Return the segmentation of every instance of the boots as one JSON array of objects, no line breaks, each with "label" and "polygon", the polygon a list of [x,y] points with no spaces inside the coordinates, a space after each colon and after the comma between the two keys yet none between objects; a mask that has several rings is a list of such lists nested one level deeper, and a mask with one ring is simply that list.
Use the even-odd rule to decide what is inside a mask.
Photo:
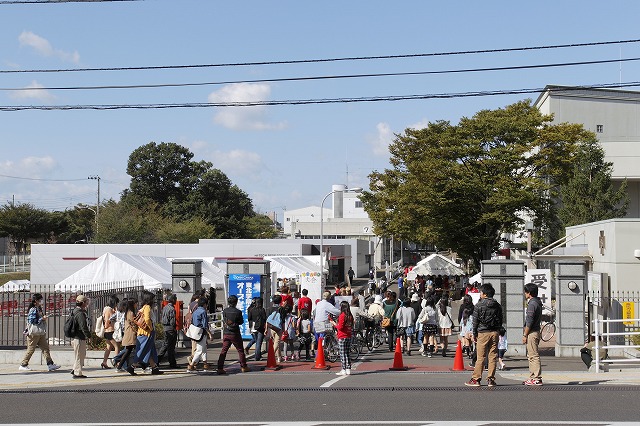
[{"label": "boots", "polygon": [[442,349],[442,357],[446,357],[446,349],[444,346]]},{"label": "boots", "polygon": [[433,355],[435,351],[435,345],[430,345],[429,348],[428,356],[430,359]]}]

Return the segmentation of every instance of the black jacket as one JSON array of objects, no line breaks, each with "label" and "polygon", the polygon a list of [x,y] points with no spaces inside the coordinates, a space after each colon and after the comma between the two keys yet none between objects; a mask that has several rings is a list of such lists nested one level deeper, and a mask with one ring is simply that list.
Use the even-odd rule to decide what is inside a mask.
[{"label": "black jacket", "polygon": [[243,312],[234,307],[228,307],[222,311],[223,325],[223,334],[240,334],[240,325],[244,323]]},{"label": "black jacket", "polygon": [[86,340],[91,338],[91,331],[90,331],[87,319],[86,311],[78,307],[74,309],[73,313],[75,324],[75,329],[74,338],[81,340]]},{"label": "black jacket", "polygon": [[541,331],[542,305],[541,300],[537,297],[532,297],[528,302],[526,310],[525,322],[525,326],[529,327],[529,331]]},{"label": "black jacket", "polygon": [[473,333],[475,337],[479,333],[486,332],[494,332],[499,330],[503,323],[503,313],[501,305],[494,298],[483,298],[475,306],[473,316]]},{"label": "black jacket", "polygon": [[265,329],[267,316],[266,311],[263,307],[257,307],[257,306],[249,310],[248,315],[248,321],[253,323],[253,328],[262,333],[264,333]]}]

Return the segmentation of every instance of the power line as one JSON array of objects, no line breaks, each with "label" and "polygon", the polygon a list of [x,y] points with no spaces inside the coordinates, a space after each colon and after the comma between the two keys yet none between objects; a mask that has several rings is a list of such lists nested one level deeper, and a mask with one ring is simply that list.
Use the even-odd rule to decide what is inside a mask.
[{"label": "power line", "polygon": [[125,2],[146,1],[144,0],[0,0],[0,5],[19,4],[40,4],[63,3],[89,3],[114,2]]},{"label": "power line", "polygon": [[0,88],[0,91],[22,91],[45,90],[55,91],[60,90],[87,90],[120,89],[159,88],[204,86],[249,83],[284,82],[341,79],[407,76],[446,74],[516,70],[549,68],[600,64],[620,62],[640,61],[640,57],[632,58],[571,62],[498,67],[426,71],[386,73],[353,74],[341,75],[317,76],[261,79],[190,83],[168,83],[133,85],[113,85],[91,86],[43,87],[5,88]]},{"label": "power line", "polygon": [[[544,88],[530,88],[526,89],[520,89],[485,91],[475,91],[454,93],[424,94],[343,98],[331,98],[263,101],[209,103],[167,103],[145,104],[118,104],[84,105],[13,106],[0,106],[0,111],[51,110],[110,110],[133,109],[164,109],[187,108],[213,108],[267,106],[352,103],[392,101],[437,99],[443,99],[521,94],[540,93],[548,89]],[[568,87],[563,87],[562,91],[601,88],[612,88],[635,87],[640,86],[640,82],[598,84]]]},{"label": "power line", "polygon": [[20,177],[1,174],[0,173],[0,177],[23,180],[40,181],[61,182],[85,181],[86,181],[86,177],[85,179],[42,179],[38,178]]},{"label": "power line", "polygon": [[[19,70],[0,70],[0,73],[52,73],[75,72],[110,71],[152,70],[167,69],[181,69],[248,66],[318,63],[349,61],[359,61],[393,59],[428,57],[464,55],[473,54],[496,53],[553,49],[596,46],[635,43],[640,42],[640,39],[623,40],[565,44],[493,49],[441,52],[409,54],[346,57],[311,59],[293,60],[271,61],[244,62],[209,64],[175,65],[147,66],[115,67],[80,68],[70,69],[41,69]],[[112,1],[141,1],[139,0],[109,0]]]}]

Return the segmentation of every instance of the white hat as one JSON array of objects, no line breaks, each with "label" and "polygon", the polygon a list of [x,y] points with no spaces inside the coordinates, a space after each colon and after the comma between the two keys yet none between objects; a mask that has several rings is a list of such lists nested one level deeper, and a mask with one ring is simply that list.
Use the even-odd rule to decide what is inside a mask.
[{"label": "white hat", "polygon": [[411,298],[411,301],[414,302],[419,300],[419,297],[417,293],[414,293]]},{"label": "white hat", "polygon": [[375,295],[373,304],[374,303],[381,305],[382,305],[382,296],[380,295]]}]

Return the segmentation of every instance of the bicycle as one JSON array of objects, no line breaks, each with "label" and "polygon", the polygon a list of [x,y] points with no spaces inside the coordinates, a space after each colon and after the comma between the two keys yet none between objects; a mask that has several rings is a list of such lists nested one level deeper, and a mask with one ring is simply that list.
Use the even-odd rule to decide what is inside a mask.
[{"label": "bicycle", "polygon": [[547,342],[551,340],[554,336],[556,331],[555,318],[555,310],[551,308],[544,306],[543,311],[547,310],[547,314],[550,318],[550,321],[546,321],[542,322],[541,331],[541,341]]}]

